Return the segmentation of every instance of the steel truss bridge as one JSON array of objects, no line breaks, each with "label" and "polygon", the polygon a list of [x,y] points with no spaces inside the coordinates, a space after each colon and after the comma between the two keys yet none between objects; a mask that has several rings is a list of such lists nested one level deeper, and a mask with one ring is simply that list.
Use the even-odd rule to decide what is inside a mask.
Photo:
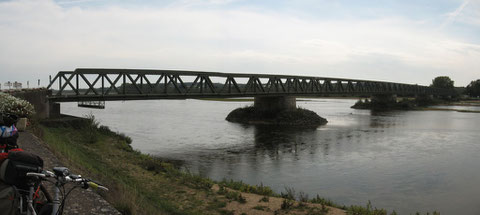
[{"label": "steel truss bridge", "polygon": [[101,101],[126,100],[171,99],[245,97],[274,96],[291,96],[295,97],[304,96],[371,96],[385,94],[404,96],[426,95],[441,96],[455,96],[455,91],[409,84],[377,81],[335,78],[302,76],[228,73],[168,70],[122,69],[77,69],[73,71],[63,71],[58,73],[50,82],[47,89],[52,90],[52,94],[47,99],[53,102],[78,102]]}]

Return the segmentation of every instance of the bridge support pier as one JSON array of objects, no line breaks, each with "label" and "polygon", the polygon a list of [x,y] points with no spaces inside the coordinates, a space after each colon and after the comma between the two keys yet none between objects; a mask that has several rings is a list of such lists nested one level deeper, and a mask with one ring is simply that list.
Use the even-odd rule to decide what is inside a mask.
[{"label": "bridge support pier", "polygon": [[293,96],[258,96],[254,98],[254,105],[249,107],[239,108],[232,111],[226,118],[227,121],[245,124],[266,125],[294,126],[309,127],[317,127],[326,124],[327,120],[319,116],[315,112],[308,110],[296,107],[296,98]]},{"label": "bridge support pier", "polygon": [[292,96],[258,96],[254,98],[254,108],[259,111],[263,112],[267,112],[276,113],[282,111],[296,110],[296,98]]}]

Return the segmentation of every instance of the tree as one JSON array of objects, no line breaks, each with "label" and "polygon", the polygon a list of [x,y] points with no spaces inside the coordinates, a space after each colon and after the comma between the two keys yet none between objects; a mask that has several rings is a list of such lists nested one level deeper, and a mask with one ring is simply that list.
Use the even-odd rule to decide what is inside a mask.
[{"label": "tree", "polygon": [[431,87],[447,89],[453,89],[454,87],[454,81],[452,80],[447,76],[439,76],[432,80],[432,84],[430,85]]},{"label": "tree", "polygon": [[472,97],[479,97],[480,95],[480,79],[478,79],[476,80],[471,82],[466,88],[465,93]]}]

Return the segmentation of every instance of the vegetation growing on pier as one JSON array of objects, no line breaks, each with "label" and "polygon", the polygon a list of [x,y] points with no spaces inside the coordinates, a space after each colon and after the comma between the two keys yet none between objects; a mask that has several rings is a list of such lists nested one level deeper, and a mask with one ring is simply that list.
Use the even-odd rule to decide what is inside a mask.
[{"label": "vegetation growing on pier", "polygon": [[287,110],[276,112],[269,112],[261,111],[257,110],[254,106],[247,106],[249,107],[238,108],[229,113],[229,114],[226,118],[227,121],[240,123],[245,124],[268,125],[290,126],[309,127],[317,127],[325,124],[328,122],[326,119],[321,117],[313,111],[301,108],[297,108],[293,110]]},{"label": "vegetation growing on pier", "polygon": [[399,100],[393,99],[388,100],[374,99],[360,99],[350,108],[359,109],[383,110],[412,110],[432,105],[439,104],[441,100],[437,100],[426,96],[418,97],[412,99],[408,98],[403,98]]}]

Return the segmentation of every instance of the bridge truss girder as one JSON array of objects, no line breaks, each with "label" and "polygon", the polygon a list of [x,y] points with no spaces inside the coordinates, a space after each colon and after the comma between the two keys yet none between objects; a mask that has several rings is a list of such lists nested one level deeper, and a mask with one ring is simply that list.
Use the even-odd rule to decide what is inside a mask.
[{"label": "bridge truss girder", "polygon": [[456,95],[454,91],[423,86],[389,82],[335,78],[298,76],[255,74],[223,73],[188,71],[166,70],[139,70],[117,69],[77,69],[72,72],[59,72],[50,82],[48,89],[52,90],[52,94],[48,99],[55,102],[84,101],[91,101],[165,99],[206,98],[271,96],[368,96],[382,94],[394,94],[400,96],[427,95],[446,96]]}]

